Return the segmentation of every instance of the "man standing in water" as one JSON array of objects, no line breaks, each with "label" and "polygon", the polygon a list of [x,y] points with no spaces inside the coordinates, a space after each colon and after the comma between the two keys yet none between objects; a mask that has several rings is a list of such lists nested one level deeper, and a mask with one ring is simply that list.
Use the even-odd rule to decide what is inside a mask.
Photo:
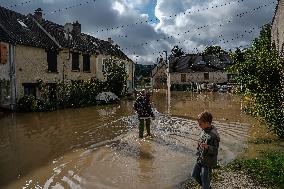
[{"label": "man standing in water", "polygon": [[217,129],[212,124],[211,126],[212,120],[213,118],[211,113],[206,111],[198,115],[198,122],[199,126],[203,131],[200,140],[199,139],[197,150],[198,150],[197,155],[197,162],[194,167],[193,169],[192,176],[202,187],[202,189],[209,189],[211,188],[210,184],[212,168],[216,167],[217,165],[217,158],[220,139]]},{"label": "man standing in water", "polygon": [[137,112],[139,120],[139,138],[143,138],[144,130],[144,126],[146,126],[147,134],[147,136],[151,136],[150,129],[151,119],[150,117],[154,118],[154,116],[151,105],[150,100],[150,93],[145,91],[144,89],[141,93],[141,95],[139,96],[134,104],[134,110]]}]

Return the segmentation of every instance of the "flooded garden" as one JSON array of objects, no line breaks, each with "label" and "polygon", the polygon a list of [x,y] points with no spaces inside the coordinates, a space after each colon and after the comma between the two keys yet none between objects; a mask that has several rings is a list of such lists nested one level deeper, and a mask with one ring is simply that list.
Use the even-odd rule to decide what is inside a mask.
[{"label": "flooded garden", "polygon": [[197,140],[201,131],[196,122],[196,116],[205,109],[211,111],[214,117],[213,123],[218,129],[221,136],[221,140],[218,159],[221,164],[225,164],[233,160],[246,146],[247,134],[250,124],[254,123],[254,118],[241,113],[242,101],[237,96],[227,93],[209,93],[173,92],[171,98],[170,115],[168,111],[165,91],[153,92],[152,100],[156,119],[152,121],[151,126],[152,137],[147,137],[142,140],[138,138],[138,119],[133,110],[133,101],[122,101],[118,104],[74,109],[67,109],[44,113],[22,113],[8,114],[0,118],[0,176],[0,188],[10,189],[19,188],[134,188],[182,188],[182,183],[189,178],[195,159]]}]

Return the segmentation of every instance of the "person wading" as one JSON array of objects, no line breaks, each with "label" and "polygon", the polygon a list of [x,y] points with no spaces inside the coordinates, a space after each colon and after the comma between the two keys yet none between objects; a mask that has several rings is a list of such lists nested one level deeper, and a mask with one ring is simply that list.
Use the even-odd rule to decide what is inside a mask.
[{"label": "person wading", "polygon": [[155,118],[153,113],[150,101],[150,93],[143,90],[141,93],[141,94],[137,99],[134,104],[134,110],[137,112],[139,120],[139,138],[143,138],[144,131],[144,127],[146,126],[147,134],[146,136],[151,136],[150,130],[151,118],[152,116],[153,120]]}]

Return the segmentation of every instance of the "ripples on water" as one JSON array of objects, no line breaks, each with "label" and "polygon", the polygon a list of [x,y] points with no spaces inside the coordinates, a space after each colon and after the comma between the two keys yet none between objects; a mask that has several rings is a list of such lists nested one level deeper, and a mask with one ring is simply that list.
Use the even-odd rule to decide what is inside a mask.
[{"label": "ripples on water", "polygon": [[[12,180],[13,176],[19,178],[6,184],[4,188],[100,188],[181,188],[181,184],[187,179],[195,162],[195,154],[199,135],[201,131],[197,126],[196,121],[178,117],[170,117],[156,111],[156,119],[152,121],[151,130],[153,137],[142,140],[138,139],[138,120],[131,110],[132,103],[128,103],[104,108],[95,108],[60,111],[60,116],[54,116],[55,112],[47,116],[33,116],[33,126],[25,125],[31,117],[23,118],[26,116],[16,119],[6,119],[6,123],[13,120],[13,128],[4,131],[9,133],[1,141],[1,152],[0,160],[1,166],[8,162],[0,172],[2,177]],[[248,124],[235,122],[227,122],[215,121],[214,125],[218,128],[221,136],[221,142],[219,154],[219,162],[224,163],[231,161],[243,148],[247,134]]]}]

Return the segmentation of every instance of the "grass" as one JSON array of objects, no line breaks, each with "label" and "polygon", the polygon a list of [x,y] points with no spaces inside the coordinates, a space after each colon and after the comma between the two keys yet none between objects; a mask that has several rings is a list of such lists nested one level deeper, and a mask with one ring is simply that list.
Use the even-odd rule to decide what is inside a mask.
[{"label": "grass", "polygon": [[238,159],[234,161],[230,164],[227,166],[230,168],[237,171],[243,170],[251,176],[260,183],[272,187],[281,188],[279,189],[284,189],[284,153],[274,152],[268,152],[270,153],[264,155],[261,159],[257,158],[251,159],[244,158]]}]

